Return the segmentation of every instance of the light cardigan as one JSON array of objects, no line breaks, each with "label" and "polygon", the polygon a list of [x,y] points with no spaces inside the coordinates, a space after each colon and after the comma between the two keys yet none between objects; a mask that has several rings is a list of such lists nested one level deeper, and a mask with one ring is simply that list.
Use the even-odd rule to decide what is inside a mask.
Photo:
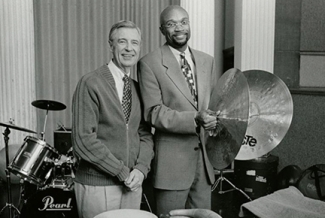
[{"label": "light cardigan", "polygon": [[114,79],[106,64],[96,70],[83,76],[80,80],[75,91],[72,102],[72,136],[73,150],[79,160],[75,181],[87,185],[103,186],[106,185],[118,185],[127,178],[131,170],[135,168],[139,170],[146,176],[150,169],[150,163],[153,157],[153,143],[150,128],[142,120],[142,109],[141,102],[139,98],[139,90],[138,85],[133,79],[131,83],[132,91],[132,108],[129,123],[126,123],[115,85]]}]

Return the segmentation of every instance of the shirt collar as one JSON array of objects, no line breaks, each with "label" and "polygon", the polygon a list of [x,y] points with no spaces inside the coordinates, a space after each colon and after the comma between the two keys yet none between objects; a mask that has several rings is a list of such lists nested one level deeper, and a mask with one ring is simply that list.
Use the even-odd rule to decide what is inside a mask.
[{"label": "shirt collar", "polygon": [[[169,45],[168,46],[171,50],[173,54],[177,57],[179,57],[182,52],[181,52],[174,48]],[[185,56],[189,56],[190,57],[191,55],[188,45],[184,52],[185,54]]]},{"label": "shirt collar", "polygon": [[117,67],[113,61],[111,60],[108,64],[108,68],[110,69],[111,73],[117,77],[122,79],[123,78],[125,74],[128,76],[130,76],[130,73],[127,73],[127,74],[122,71],[121,69]]}]

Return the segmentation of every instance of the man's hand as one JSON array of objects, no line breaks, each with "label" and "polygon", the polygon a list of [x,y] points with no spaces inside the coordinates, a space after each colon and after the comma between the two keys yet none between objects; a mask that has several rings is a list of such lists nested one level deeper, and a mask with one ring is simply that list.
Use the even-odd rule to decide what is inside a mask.
[{"label": "man's hand", "polygon": [[173,210],[169,212],[170,218],[222,218],[221,216],[214,212],[210,210],[206,209],[180,209],[178,210]]},{"label": "man's hand", "polygon": [[197,124],[198,125],[202,126],[205,130],[212,130],[216,128],[217,124],[217,117],[212,115],[212,114],[216,113],[210,110],[202,110],[204,111],[199,111],[196,115],[195,120]]},{"label": "man's hand", "polygon": [[128,187],[130,191],[137,191],[142,185],[144,178],[144,174],[140,171],[137,169],[133,169],[130,173],[129,177],[124,181],[124,184]]}]

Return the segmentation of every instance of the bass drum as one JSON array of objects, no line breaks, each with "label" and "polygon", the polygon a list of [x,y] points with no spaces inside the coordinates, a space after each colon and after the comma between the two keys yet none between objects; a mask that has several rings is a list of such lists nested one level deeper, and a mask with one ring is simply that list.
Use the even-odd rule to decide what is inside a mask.
[{"label": "bass drum", "polygon": [[43,218],[78,218],[77,206],[74,192],[56,188],[46,188],[48,189],[38,191],[30,197],[27,200],[22,207],[21,212],[20,218],[42,217]]}]

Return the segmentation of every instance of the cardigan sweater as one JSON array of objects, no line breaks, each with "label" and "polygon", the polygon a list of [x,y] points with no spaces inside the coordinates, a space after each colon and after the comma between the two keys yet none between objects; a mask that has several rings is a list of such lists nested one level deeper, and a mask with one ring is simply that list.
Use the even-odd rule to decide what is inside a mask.
[{"label": "cardigan sweater", "polygon": [[143,121],[142,108],[142,104],[139,97],[139,91],[138,84],[133,80],[131,81],[132,97],[132,106],[130,118],[128,124],[126,122],[116,88],[114,79],[106,64],[96,70],[84,75],[78,83],[73,96],[72,105],[72,138],[73,150],[79,161],[76,173],[75,181],[87,185],[99,186],[112,185],[121,185],[126,179],[132,169],[139,169],[146,177],[150,169],[150,163],[153,157],[153,141],[149,126]]}]

